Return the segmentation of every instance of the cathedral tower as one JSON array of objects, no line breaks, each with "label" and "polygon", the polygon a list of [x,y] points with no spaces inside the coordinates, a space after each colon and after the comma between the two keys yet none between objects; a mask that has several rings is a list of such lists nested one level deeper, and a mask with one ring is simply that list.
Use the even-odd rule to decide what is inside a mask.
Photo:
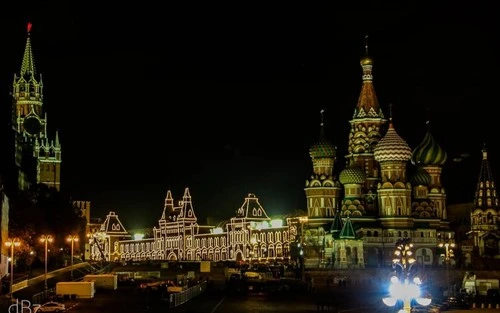
[{"label": "cathedral tower", "polygon": [[338,203],[341,189],[339,182],[335,180],[333,172],[336,155],[336,147],[325,137],[323,118],[324,110],[321,110],[321,114],[320,135],[318,141],[309,148],[310,155],[313,165],[313,173],[310,179],[306,181],[305,193],[306,193],[308,216],[320,218],[333,218],[339,205]]},{"label": "cathedral tower", "polygon": [[49,139],[47,128],[47,118],[43,111],[43,87],[42,76],[36,72],[31,43],[31,32],[32,24],[28,23],[25,49],[19,74],[14,74],[12,89],[13,105],[13,128],[15,135],[15,163],[17,170],[18,190],[27,190],[32,186],[41,183],[60,190],[61,148],[57,131],[53,140]]},{"label": "cathedral tower", "polygon": [[[428,120],[427,125],[427,131],[422,142],[413,150],[411,162],[417,166],[417,170],[411,181],[414,189],[414,216],[419,217],[436,217],[443,220],[447,220],[446,195],[445,190],[441,183],[441,177],[442,167],[447,159],[447,152],[439,146],[432,135],[430,129],[430,125]],[[424,211],[430,210],[430,215]]]},{"label": "cathedral tower", "polygon": [[352,118],[350,121],[351,129],[349,134],[348,147],[349,157],[353,158],[355,163],[366,172],[366,178],[363,186],[362,193],[368,215],[377,216],[376,186],[379,181],[379,167],[374,158],[373,149],[381,139],[382,128],[387,122],[379,105],[373,84],[373,78],[372,74],[373,62],[372,58],[368,55],[368,45],[365,41],[365,55],[360,62],[363,72],[363,83],[357,105]]},{"label": "cathedral tower", "polygon": [[374,157],[380,164],[382,180],[378,185],[379,211],[382,225],[386,227],[413,227],[413,220],[411,217],[411,186],[406,177],[406,164],[410,159],[412,151],[404,139],[399,136],[393,126],[392,117],[387,132],[374,149]]}]

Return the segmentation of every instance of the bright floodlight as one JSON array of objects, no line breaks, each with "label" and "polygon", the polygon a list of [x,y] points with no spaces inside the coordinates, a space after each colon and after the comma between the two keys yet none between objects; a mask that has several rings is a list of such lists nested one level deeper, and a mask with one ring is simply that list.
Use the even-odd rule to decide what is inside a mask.
[{"label": "bright floodlight", "polygon": [[142,240],[144,238],[144,234],[140,233],[136,233],[135,235],[134,233],[134,239],[137,240]]},{"label": "bright floodlight", "polygon": [[271,220],[271,226],[274,227],[282,227],[283,225],[283,220],[275,219],[276,220]]},{"label": "bright floodlight", "polygon": [[417,285],[413,284],[409,284],[407,280],[403,284],[398,282],[390,284],[389,291],[391,297],[399,299],[404,299],[419,298],[420,296],[420,287]]}]

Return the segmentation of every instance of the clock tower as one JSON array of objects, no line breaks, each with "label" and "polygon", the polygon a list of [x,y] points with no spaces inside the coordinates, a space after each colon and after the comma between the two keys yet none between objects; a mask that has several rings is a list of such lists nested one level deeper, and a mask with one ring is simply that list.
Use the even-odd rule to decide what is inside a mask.
[{"label": "clock tower", "polygon": [[43,87],[42,76],[36,72],[31,43],[31,33],[32,23],[27,24],[27,37],[25,49],[19,74],[14,74],[14,78],[11,93],[13,100],[13,128],[15,135],[15,163],[17,170],[18,191],[28,190],[32,186],[41,183],[60,191],[61,147],[57,130],[53,139],[49,138],[47,130],[47,118],[43,110]]}]

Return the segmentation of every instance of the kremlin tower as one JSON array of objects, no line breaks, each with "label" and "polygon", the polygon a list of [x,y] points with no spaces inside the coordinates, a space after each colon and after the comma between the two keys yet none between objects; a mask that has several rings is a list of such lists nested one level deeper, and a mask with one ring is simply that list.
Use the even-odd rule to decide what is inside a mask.
[{"label": "kremlin tower", "polygon": [[26,44],[19,74],[14,74],[12,89],[13,105],[13,128],[15,135],[15,164],[17,168],[18,190],[24,191],[37,184],[42,183],[50,187],[60,190],[60,179],[62,156],[58,133],[56,130],[53,140],[49,137],[47,125],[47,117],[43,110],[43,86],[42,75],[37,73],[35,66],[31,43],[31,32],[32,24],[28,22]]}]

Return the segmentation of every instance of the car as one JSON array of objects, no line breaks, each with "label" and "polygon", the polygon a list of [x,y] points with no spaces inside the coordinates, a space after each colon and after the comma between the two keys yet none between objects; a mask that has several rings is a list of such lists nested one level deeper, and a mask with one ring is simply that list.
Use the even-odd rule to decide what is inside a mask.
[{"label": "car", "polygon": [[34,309],[34,313],[49,312],[62,312],[66,309],[64,304],[59,302],[54,301],[50,301],[39,306],[38,305],[35,311]]}]

